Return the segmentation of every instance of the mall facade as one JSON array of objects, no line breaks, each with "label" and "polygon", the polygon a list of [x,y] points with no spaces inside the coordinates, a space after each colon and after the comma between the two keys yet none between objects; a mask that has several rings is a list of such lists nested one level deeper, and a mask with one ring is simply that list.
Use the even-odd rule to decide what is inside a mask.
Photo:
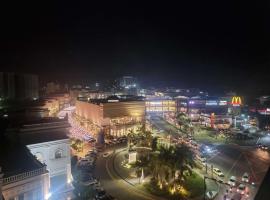
[{"label": "mall facade", "polygon": [[233,116],[237,116],[241,113],[242,101],[241,97],[236,96],[222,97],[215,97],[203,96],[205,97],[198,96],[190,97],[182,96],[178,96],[173,98],[164,98],[156,99],[158,98],[150,99],[146,99],[146,114],[161,114],[166,117],[170,121],[174,122],[175,114],[178,112],[184,112],[189,116],[193,123],[198,123],[214,128],[223,129],[227,129],[232,125],[233,121]]},{"label": "mall facade", "polygon": [[91,126],[92,134],[97,136],[100,131],[104,131],[105,135],[110,135],[118,137],[120,136],[127,135],[131,130],[136,131],[144,121],[145,117],[145,101],[137,97],[127,98],[121,98],[115,96],[105,99],[97,99],[93,100],[83,99],[78,99],[76,102],[76,108],[75,115],[76,113],[76,118],[83,126],[87,127]]}]

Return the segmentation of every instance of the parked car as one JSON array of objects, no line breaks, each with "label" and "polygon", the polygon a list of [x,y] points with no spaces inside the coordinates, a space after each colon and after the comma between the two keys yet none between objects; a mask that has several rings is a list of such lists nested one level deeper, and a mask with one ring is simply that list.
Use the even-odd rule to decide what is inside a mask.
[{"label": "parked car", "polygon": [[94,184],[97,183],[97,180],[93,178],[91,174],[89,174],[85,173],[87,174],[82,174],[80,178],[80,184],[84,185],[85,186],[89,186]]},{"label": "parked car", "polygon": [[247,190],[247,188],[244,184],[240,184],[237,189],[237,192],[243,195],[246,194]]},{"label": "parked car", "polygon": [[236,177],[235,176],[231,176],[228,182],[229,185],[231,186],[235,186],[236,184]]},{"label": "parked car", "polygon": [[261,149],[264,150],[268,150],[268,146],[266,145],[262,145]]},{"label": "parked car", "polygon": [[213,170],[214,174],[215,174],[220,177],[224,177],[224,175],[221,171],[221,170],[217,168],[213,168]]},{"label": "parked car", "polygon": [[95,195],[96,200],[100,200],[106,197],[106,191],[105,190],[101,190],[97,192],[96,197]]},{"label": "parked car", "polygon": [[236,200],[241,200],[242,198],[241,194],[237,193],[234,193],[234,194],[231,199]]},{"label": "parked car", "polygon": [[248,183],[250,178],[248,173],[245,172],[242,177],[242,182],[244,182]]}]

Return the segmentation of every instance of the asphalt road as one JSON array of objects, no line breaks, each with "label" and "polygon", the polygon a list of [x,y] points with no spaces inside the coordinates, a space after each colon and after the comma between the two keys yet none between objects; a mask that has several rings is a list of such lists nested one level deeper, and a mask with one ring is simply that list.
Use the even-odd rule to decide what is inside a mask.
[{"label": "asphalt road", "polygon": [[[98,157],[94,174],[100,181],[102,186],[106,191],[109,194],[120,200],[159,200],[160,198],[154,196],[137,188],[131,184],[124,180],[119,175],[115,169],[115,158],[119,151],[123,150],[123,147],[116,146],[114,147],[109,149],[104,152],[100,153],[99,157]],[[109,156],[105,158],[101,155],[106,152],[113,152],[115,149],[115,153],[113,153]]]},{"label": "asphalt road", "polygon": [[[231,144],[227,145],[218,145],[213,147],[217,150],[215,154],[209,156],[208,160],[208,164],[218,168],[223,172],[225,176],[224,180],[226,183],[231,176],[236,176],[237,180],[240,181],[243,174],[246,172],[251,176],[251,180],[256,183],[255,187],[249,186],[250,195],[249,199],[253,199],[261,182],[263,179],[270,165],[270,153],[256,148],[251,146],[249,147],[243,147],[236,145]],[[166,122],[158,117],[151,117],[151,123],[158,128],[166,132],[164,133],[169,132],[173,134],[177,134],[173,126],[170,125]],[[224,191],[230,187],[221,185],[220,192],[220,196],[216,199],[223,199]],[[262,143],[269,139],[267,138],[262,139]],[[240,183],[238,181],[238,186]]]}]

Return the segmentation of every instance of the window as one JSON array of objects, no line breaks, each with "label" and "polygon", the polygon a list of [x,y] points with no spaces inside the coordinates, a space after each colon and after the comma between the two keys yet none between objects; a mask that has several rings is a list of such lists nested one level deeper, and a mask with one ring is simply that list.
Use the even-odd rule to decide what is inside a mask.
[{"label": "window", "polygon": [[55,159],[59,159],[59,158],[63,157],[63,151],[60,149],[59,149],[55,151]]}]

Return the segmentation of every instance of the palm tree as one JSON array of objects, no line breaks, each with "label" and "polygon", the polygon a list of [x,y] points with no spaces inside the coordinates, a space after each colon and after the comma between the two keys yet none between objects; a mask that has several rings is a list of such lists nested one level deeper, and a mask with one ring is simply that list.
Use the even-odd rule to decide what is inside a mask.
[{"label": "palm tree", "polygon": [[174,153],[175,167],[178,173],[177,172],[177,176],[174,183],[182,185],[187,175],[191,175],[193,166],[194,166],[194,155],[193,151],[187,146],[184,145],[180,146],[176,146]]},{"label": "palm tree", "polygon": [[180,113],[176,116],[177,122],[179,124],[180,128],[181,131],[182,129],[182,127],[188,123],[188,118],[186,114],[182,112]]}]

